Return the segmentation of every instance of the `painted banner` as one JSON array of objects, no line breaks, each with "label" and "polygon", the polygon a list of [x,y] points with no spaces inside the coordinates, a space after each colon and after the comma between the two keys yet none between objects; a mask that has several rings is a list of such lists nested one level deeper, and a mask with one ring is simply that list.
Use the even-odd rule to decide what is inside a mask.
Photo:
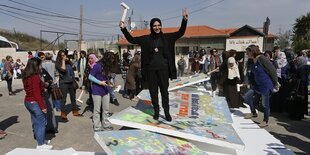
[{"label": "painted banner", "polygon": [[207,155],[207,153],[201,150],[194,145],[183,139],[171,137],[152,132],[143,130],[123,130],[119,131],[111,131],[95,132],[94,136],[96,140],[108,155],[143,155],[147,154],[152,155],[167,155],[171,154],[194,155]]},{"label": "painted banner", "polygon": [[182,88],[183,87],[189,86],[195,84],[206,81],[208,81],[210,78],[211,77],[203,73],[198,73],[200,74],[195,74],[188,77],[184,77],[173,80],[169,82],[169,86],[168,91],[170,91]]},{"label": "painted banner", "polygon": [[[201,116],[194,110],[187,110],[189,111],[197,116],[193,117],[186,117],[183,109],[181,113],[185,115],[176,115],[171,112],[173,120],[172,122],[168,122],[163,119],[161,115],[159,120],[155,120],[152,118],[153,114],[153,109],[151,105],[147,105],[140,101],[136,107],[130,107],[120,112],[115,114],[109,118],[110,122],[117,125],[124,126],[146,130],[168,135],[184,138],[205,143],[217,145],[230,148],[242,150],[244,149],[244,145],[242,141],[235,131],[231,124],[225,123],[225,117],[215,118],[220,116],[216,115],[213,117],[206,116],[206,117]],[[215,113],[221,114],[220,110],[216,112],[217,109],[213,109]],[[204,107],[208,110],[209,111],[208,107]],[[195,109],[196,107],[192,108]]]},{"label": "painted banner", "polygon": [[[212,97],[206,93],[198,92],[194,93],[190,91],[182,91],[185,89],[181,89],[183,90],[173,92],[169,92],[169,96],[170,114],[175,118],[181,119],[184,118],[196,118],[200,120],[206,121],[210,123],[233,123],[226,99],[223,97],[217,97],[219,96]],[[146,105],[148,109],[152,109],[150,99],[151,101],[150,95],[148,90],[144,90],[137,96],[141,99],[147,102],[140,101],[137,105],[138,109],[143,109]],[[160,111],[163,116],[163,110],[161,107]],[[161,97],[159,97],[159,104],[161,104]]]}]

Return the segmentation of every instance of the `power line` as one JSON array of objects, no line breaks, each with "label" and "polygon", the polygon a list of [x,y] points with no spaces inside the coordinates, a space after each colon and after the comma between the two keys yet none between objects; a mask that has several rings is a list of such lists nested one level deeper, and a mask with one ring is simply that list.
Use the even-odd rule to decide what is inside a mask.
[{"label": "power line", "polygon": [[[27,15],[23,14],[22,14],[15,12],[0,8],[0,10],[3,10],[7,12],[11,12],[10,13],[18,15],[22,17],[26,17],[26,18],[34,20],[45,23],[59,27],[62,27],[67,29],[71,29],[78,30],[77,28],[69,27],[62,25],[60,25],[44,21],[37,19],[36,19],[33,17],[27,17]],[[112,34],[101,33],[92,31],[84,30],[85,32],[94,34],[99,35],[99,34],[106,35],[110,35]]]},{"label": "power line", "polygon": [[[25,3],[17,2],[13,0],[8,0],[10,1],[17,4],[28,7],[34,9],[42,11],[51,13],[57,15],[62,16],[64,17],[73,19],[80,20],[80,18],[71,16],[65,15],[61,13],[56,13],[58,12],[51,11],[44,9],[43,9],[29,5]],[[82,19],[92,23],[100,23],[113,22],[117,22],[119,21],[111,20],[105,20],[103,21],[91,19],[85,18]]]},{"label": "power line", "polygon": [[26,21],[30,23],[38,25],[47,27],[48,28],[54,29],[62,31],[66,31],[71,33],[75,33],[74,32],[65,30],[65,29],[58,28],[52,27],[48,25],[43,24],[35,22],[22,18],[12,15],[2,11],[0,11],[0,13],[13,17],[21,20]]},{"label": "power line", "polygon": [[[16,18],[30,23],[46,27],[52,29],[56,30],[65,31],[71,33],[75,33],[77,32],[69,31],[66,29],[65,29],[54,27],[40,23],[36,22],[23,18],[17,16],[1,11],[0,12],[0,13],[4,14],[8,16]],[[101,35],[97,33],[96,34],[84,33],[85,36],[97,36],[106,37],[110,37],[114,35]],[[1,10],[3,10],[2,8]],[[63,27],[62,25],[61,27]]]},{"label": "power line", "polygon": [[[193,11],[188,12],[191,14],[192,14],[196,13],[208,8],[218,4],[226,0],[221,0],[217,2],[204,7]],[[181,15],[177,15],[179,16],[175,16],[163,19],[163,21],[168,20],[169,20],[181,17]]]},{"label": "power line", "polygon": [[[188,5],[186,8],[188,9],[194,7],[199,6],[204,3],[210,0],[204,0],[202,1]],[[156,16],[162,15],[166,15],[170,13],[173,13],[178,12],[184,8],[179,8],[177,9],[165,12],[155,15]]]},{"label": "power line", "polygon": [[[6,5],[0,4],[1,7],[9,8],[12,9],[25,12],[30,13],[36,14],[39,15],[53,17],[62,18],[69,19],[80,20],[79,18],[62,15],[56,14],[51,14],[45,13],[29,10],[18,8]],[[103,28],[111,28],[115,26],[111,26],[109,25],[108,27],[100,26],[93,24],[91,24],[96,22],[92,22],[95,20],[85,19],[86,20],[91,20],[89,21],[85,21],[86,24],[96,27]]]}]

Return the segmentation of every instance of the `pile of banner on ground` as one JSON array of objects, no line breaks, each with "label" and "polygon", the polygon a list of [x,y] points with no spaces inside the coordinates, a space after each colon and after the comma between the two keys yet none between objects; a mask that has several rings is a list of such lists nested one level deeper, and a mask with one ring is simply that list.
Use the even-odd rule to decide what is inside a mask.
[{"label": "pile of banner on ground", "polygon": [[152,119],[153,113],[153,109],[150,100],[150,96],[147,90],[144,90],[138,95],[140,99],[136,106],[125,109],[109,118],[110,122],[117,125],[139,129],[141,130],[127,130],[100,132],[95,132],[95,138],[105,151],[109,154],[121,155],[124,154],[150,154],[154,155],[167,154],[182,154],[195,155],[208,154],[208,152],[200,149],[187,140],[193,141],[241,150],[244,150],[244,144],[232,126],[232,118],[225,98],[217,96],[213,97],[204,92],[198,91],[194,88],[184,88],[188,86],[209,80],[203,73],[183,79],[170,82],[169,90],[175,90],[169,92],[169,99],[170,111],[173,121],[169,122],[165,121],[163,112],[161,111],[159,120]]}]

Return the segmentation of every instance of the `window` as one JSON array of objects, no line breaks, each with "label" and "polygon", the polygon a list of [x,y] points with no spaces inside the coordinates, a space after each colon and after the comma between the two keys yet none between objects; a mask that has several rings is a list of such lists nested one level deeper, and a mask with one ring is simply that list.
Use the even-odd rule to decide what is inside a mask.
[{"label": "window", "polygon": [[11,48],[12,47],[10,43],[0,40],[0,48]]}]

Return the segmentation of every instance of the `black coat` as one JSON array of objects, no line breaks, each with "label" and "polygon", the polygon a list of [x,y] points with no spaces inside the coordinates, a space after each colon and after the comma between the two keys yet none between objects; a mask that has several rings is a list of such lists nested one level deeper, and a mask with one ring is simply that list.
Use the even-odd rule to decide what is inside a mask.
[{"label": "black coat", "polygon": [[[122,29],[121,30],[128,41],[129,42],[133,44],[137,44],[141,46],[141,67],[143,80],[146,82],[147,80],[147,74],[148,66],[153,55],[155,46],[154,43],[154,39],[150,36],[152,35],[145,35],[137,37],[133,37],[127,30],[126,28]],[[176,79],[177,77],[177,73],[175,63],[175,44],[176,40],[180,38],[184,35],[186,28],[187,24],[187,20],[183,20],[179,31],[171,33],[164,33],[161,37],[162,40],[164,44],[164,59],[165,57],[168,61],[169,73],[169,78],[172,79]]]}]

